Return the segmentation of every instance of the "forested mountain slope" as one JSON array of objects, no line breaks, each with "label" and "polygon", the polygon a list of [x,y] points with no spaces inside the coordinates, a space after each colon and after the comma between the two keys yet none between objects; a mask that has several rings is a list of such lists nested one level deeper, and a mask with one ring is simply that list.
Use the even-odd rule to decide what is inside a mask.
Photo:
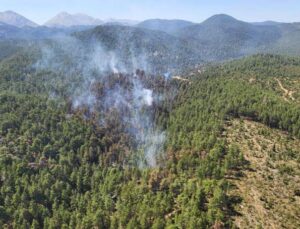
[{"label": "forested mountain slope", "polygon": [[[300,177],[299,162],[299,133],[300,119],[299,104],[300,64],[299,59],[266,55],[258,55],[216,67],[209,67],[201,74],[195,74],[191,84],[178,97],[178,108],[172,111],[168,127],[169,133],[169,143],[175,150],[199,152],[198,156],[209,155],[207,150],[203,150],[223,140],[225,148],[234,149],[239,149],[244,159],[242,167],[236,167],[235,160],[231,159],[229,163],[224,163],[232,170],[225,174],[225,179],[233,185],[228,193],[230,203],[237,203],[233,212],[234,224],[241,228],[299,228],[299,222],[299,181]],[[198,174],[203,174],[202,166],[198,166]],[[225,157],[230,157],[231,149]]]},{"label": "forested mountain slope", "polygon": [[[300,111],[299,97],[300,71],[300,59],[271,55],[258,55],[232,62],[203,68],[195,73],[170,78],[150,75],[138,69],[135,74],[123,73],[112,73],[105,77],[94,69],[90,72],[94,77],[89,86],[90,96],[95,99],[95,103],[80,103],[74,106],[72,95],[73,89],[83,84],[86,72],[76,68],[71,73],[62,68],[42,68],[36,63],[39,53],[12,53],[0,62],[0,113],[0,227],[27,228],[208,228],[229,228],[235,226],[254,225],[282,227],[276,222],[279,211],[287,228],[297,228],[299,220],[296,207],[299,202],[299,163]],[[134,134],[143,134],[151,126],[135,125],[144,114],[156,129],[163,132],[166,140],[155,156],[156,164],[149,164],[143,148],[139,147],[139,139]],[[255,184],[261,182],[265,185],[258,189],[254,198],[258,213],[251,212],[251,197],[241,186],[248,179]],[[116,97],[115,88],[122,92],[124,102],[119,107],[107,105],[107,96]],[[154,96],[153,102],[145,101],[139,105],[144,94],[149,95],[151,89]],[[259,217],[260,213],[273,215],[265,225]],[[271,187],[278,184],[285,196],[274,196],[277,190]],[[261,156],[263,164],[256,164],[255,156]],[[66,68],[73,66],[66,57]],[[258,133],[253,125],[259,126],[262,130]],[[133,104],[134,112],[128,108],[128,104]],[[137,96],[138,102],[135,98],[137,92],[144,92]],[[250,174],[251,168],[258,171]],[[128,118],[134,118],[131,123]]]},{"label": "forested mountain slope", "polygon": [[116,25],[103,25],[90,30],[78,32],[74,36],[80,39],[85,45],[93,47],[96,41],[101,47],[110,52],[113,52],[124,65],[132,65],[132,63],[136,63],[141,68],[152,73],[158,73],[175,72],[181,69],[192,68],[198,64],[203,62],[201,58],[201,52],[196,48],[197,44],[192,44],[188,41],[171,35],[164,32],[147,29]]},{"label": "forested mountain slope", "polygon": [[188,21],[182,20],[172,20],[154,19],[151,19],[144,21],[136,25],[137,27],[144,28],[148,29],[161,31],[166,32],[170,34],[175,34],[182,29],[189,26],[193,25],[194,23]]},{"label": "forested mountain slope", "polygon": [[[16,25],[3,22],[0,22],[0,40],[4,41],[13,39],[18,41],[23,40],[32,40],[39,41],[45,39],[58,39],[73,37],[81,37],[85,41],[85,45],[88,46],[96,41],[103,43],[103,46],[116,53],[125,61],[135,58],[156,67],[155,71],[163,70],[169,72],[189,68],[193,68],[197,65],[209,62],[219,62],[243,57],[260,53],[266,53],[283,54],[293,56],[299,56],[300,52],[299,45],[300,36],[299,23],[250,23],[238,20],[228,15],[220,14],[211,17],[201,23],[196,23],[180,20],[163,20],[155,19],[142,22],[135,26],[123,26],[127,23],[112,22],[96,27],[96,25],[102,24],[97,20],[79,14],[80,19],[74,21],[71,14],[71,21],[67,20],[69,25],[54,27],[39,26],[35,27],[19,27]],[[63,14],[59,16],[65,17],[70,15]],[[81,23],[82,18],[85,22]]]},{"label": "forested mountain slope", "polygon": [[189,44],[201,55],[201,60],[208,61],[221,61],[255,54],[264,52],[299,56],[299,42],[300,32],[298,23],[278,23],[274,22],[254,23],[250,23],[239,20],[228,15],[220,14],[211,17],[201,23],[190,23],[183,21],[172,20],[168,21],[164,20],[149,20],[138,24],[138,27],[161,31],[165,32],[173,36],[189,41]]}]

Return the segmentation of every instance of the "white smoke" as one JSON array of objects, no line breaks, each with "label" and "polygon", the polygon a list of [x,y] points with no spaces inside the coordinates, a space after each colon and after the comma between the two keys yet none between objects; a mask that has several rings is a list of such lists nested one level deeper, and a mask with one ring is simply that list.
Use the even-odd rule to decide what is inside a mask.
[{"label": "white smoke", "polygon": [[[155,101],[160,101],[163,95],[154,95],[153,90],[144,86],[142,82],[137,75],[133,74],[137,69],[148,69],[147,58],[142,53],[138,56],[132,55],[127,60],[129,64],[119,59],[118,55],[113,51],[108,51],[103,48],[102,44],[96,41],[87,48],[79,41],[73,37],[62,37],[54,41],[41,47],[41,52],[42,58],[36,63],[35,67],[42,70],[49,69],[55,72],[59,71],[68,77],[68,82],[75,85],[70,85],[71,91],[71,98],[74,109],[82,106],[86,106],[93,110],[97,109],[97,99],[92,87],[95,82],[101,82],[104,86],[109,81],[108,74],[113,74],[117,77],[126,74],[129,78],[129,83],[134,86],[130,90],[126,90],[119,85],[109,88],[104,88],[105,92],[100,99],[106,110],[115,109],[122,113],[121,109],[128,108],[131,113],[122,117],[124,123],[129,127],[128,131],[135,139],[138,145],[138,150],[144,151],[144,158],[148,166],[156,166],[156,158],[161,151],[165,140],[165,134],[157,129],[152,118],[151,108]],[[75,83],[79,76],[77,75],[81,75],[80,84]],[[103,123],[101,119],[98,123]]]},{"label": "white smoke", "polygon": [[143,88],[140,84],[135,82],[135,85],[133,93],[135,101],[136,104],[140,106],[139,107],[146,105],[147,106],[152,106],[154,100],[153,95],[153,91],[149,89]]},{"label": "white smoke", "polygon": [[162,152],[164,143],[165,141],[165,137],[166,137],[164,132],[155,131],[153,132],[148,134],[146,138],[147,140],[145,150],[145,154],[146,160],[149,166],[154,167],[157,165],[156,159],[160,152]]}]

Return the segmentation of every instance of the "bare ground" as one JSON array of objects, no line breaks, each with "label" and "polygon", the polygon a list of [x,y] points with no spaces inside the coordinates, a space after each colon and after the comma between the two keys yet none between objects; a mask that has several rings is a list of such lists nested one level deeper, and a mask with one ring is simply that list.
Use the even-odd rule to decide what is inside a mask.
[{"label": "bare ground", "polygon": [[[300,197],[295,194],[300,188],[300,140],[292,139],[281,131],[271,129],[261,124],[255,122],[244,120],[235,120],[227,127],[226,134],[227,140],[229,144],[237,144],[240,148],[249,164],[243,171],[243,176],[237,179],[232,179],[232,182],[235,187],[230,194],[236,196],[242,196],[243,202],[234,209],[241,214],[234,217],[234,222],[237,227],[242,228],[300,228]],[[296,155],[288,156],[292,150]]]},{"label": "bare ground", "polygon": [[292,99],[290,100],[295,101],[295,99],[293,95],[295,92],[293,91],[291,91],[287,89],[282,85],[281,81],[277,78],[276,77],[276,81],[277,81],[280,88],[284,93],[284,97],[287,101],[287,99]]}]

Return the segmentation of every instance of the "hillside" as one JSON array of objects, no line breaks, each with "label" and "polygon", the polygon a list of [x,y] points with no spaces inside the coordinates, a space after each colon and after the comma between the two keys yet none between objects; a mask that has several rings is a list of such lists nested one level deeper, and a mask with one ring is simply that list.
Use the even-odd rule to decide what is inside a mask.
[{"label": "hillside", "polygon": [[[119,49],[126,50],[131,46],[120,46],[117,34],[123,34],[120,38],[127,39],[136,51],[142,46],[148,52],[154,52],[159,48],[169,55],[172,45],[173,37],[163,33],[154,33],[147,30],[116,26],[102,26],[88,32],[75,34],[83,43],[78,43],[71,40],[61,44],[49,41],[41,46],[32,46],[26,49],[10,50],[0,58],[0,142],[0,227],[47,228],[91,228],[95,227],[104,228],[228,228],[247,225],[255,227],[298,228],[299,182],[300,92],[300,58],[271,55],[258,55],[222,64],[205,66],[186,75],[171,77],[156,75],[140,70],[133,72],[104,72],[97,58],[90,59],[90,47],[85,47],[85,40],[100,40],[104,49],[110,51]],[[263,220],[260,216],[268,216],[268,220]]]},{"label": "hillside", "polygon": [[[300,54],[299,44],[300,36],[299,23],[275,23],[271,22],[259,23],[248,23],[223,14],[213,16],[201,23],[194,23],[182,20],[169,20],[151,19],[137,24],[124,20],[115,20],[101,21],[85,15],[79,14],[72,15],[67,13],[61,13],[56,17],[44,26],[32,27],[28,26],[22,27],[4,22],[0,23],[0,40],[7,40],[11,39],[18,40],[28,40],[55,39],[65,37],[73,36],[72,33],[80,31],[80,37],[85,37],[86,46],[94,45],[94,40],[104,42],[104,46],[108,45],[109,38],[110,48],[117,47],[121,49],[117,53],[125,60],[135,58],[139,61],[144,58],[146,63],[157,68],[152,71],[161,72],[173,72],[177,73],[182,70],[193,69],[197,65],[210,62],[220,62],[230,60],[261,53],[270,53],[282,55],[297,56]],[[144,54],[137,57],[137,51],[136,47]],[[146,47],[142,47],[145,43]]]},{"label": "hillside", "polygon": [[276,26],[259,26],[244,22],[227,15],[215,15],[208,19],[202,23],[183,28],[177,34],[177,36],[193,41],[201,45],[200,46],[199,50],[202,50],[203,55],[206,55],[206,59],[213,60],[221,60],[249,55],[265,51],[268,45],[275,43],[281,36],[281,30]]},{"label": "hillside", "polygon": [[[205,69],[204,73],[195,75],[190,87],[188,87],[178,96],[179,100],[178,108],[172,112],[169,127],[169,144],[182,152],[189,150],[193,152],[201,152],[194,158],[209,156],[209,151],[201,151],[221,141],[229,151],[225,157],[230,157],[231,153],[241,152],[244,158],[241,163],[235,159],[229,159],[229,171],[224,177],[231,185],[228,191],[228,201],[235,204],[230,212],[234,225],[240,228],[299,228],[299,222],[299,180],[300,176],[299,169],[299,122],[300,118],[299,109],[299,85],[300,81],[299,74],[299,59],[284,58],[277,56],[256,56],[217,67]],[[198,175],[204,172],[200,166],[198,170]],[[292,98],[286,91],[292,92]],[[189,161],[193,161],[190,157]]]},{"label": "hillside", "polygon": [[300,176],[299,163],[299,139],[295,139],[284,132],[272,129],[259,123],[247,120],[233,120],[228,126],[224,133],[230,144],[238,146],[244,152],[245,158],[249,164],[245,170],[240,174],[238,179],[231,180],[235,187],[232,191],[232,196],[240,196],[241,200],[241,204],[235,208],[241,214],[234,217],[235,224],[240,228],[255,228],[259,227],[266,228],[297,228],[300,226],[299,221],[300,212],[298,207],[300,203],[299,192],[299,180]]},{"label": "hillside", "polygon": [[111,25],[103,25],[90,30],[80,32],[74,35],[85,44],[85,46],[93,48],[97,45],[105,50],[114,54],[117,58],[119,63],[121,62],[126,68],[131,70],[131,72],[138,68],[145,70],[152,73],[158,73],[162,74],[168,72],[175,72],[187,68],[192,68],[196,65],[202,62],[200,53],[187,41],[160,31],[156,31],[145,29],[125,26]]}]

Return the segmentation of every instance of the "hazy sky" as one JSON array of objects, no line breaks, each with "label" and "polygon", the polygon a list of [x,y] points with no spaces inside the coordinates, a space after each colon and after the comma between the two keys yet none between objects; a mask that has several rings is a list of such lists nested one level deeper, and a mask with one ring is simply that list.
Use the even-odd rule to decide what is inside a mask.
[{"label": "hazy sky", "polygon": [[38,23],[43,23],[55,15],[59,12],[64,11],[71,13],[84,13],[102,19],[112,18],[141,20],[151,18],[159,18],[172,19],[177,18],[200,22],[214,14],[223,13],[229,14],[239,19],[247,21],[259,21],[272,20],[289,22],[300,21],[300,0],[0,0],[0,11],[11,10],[15,11]]}]

